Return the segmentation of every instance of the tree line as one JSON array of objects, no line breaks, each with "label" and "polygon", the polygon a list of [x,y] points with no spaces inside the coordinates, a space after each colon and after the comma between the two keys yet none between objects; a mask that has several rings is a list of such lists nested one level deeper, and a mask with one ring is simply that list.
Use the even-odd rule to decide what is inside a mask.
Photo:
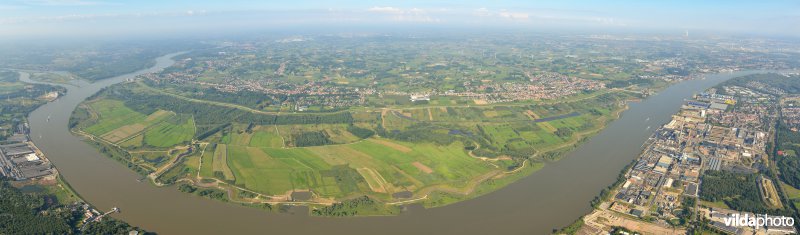
[{"label": "tree line", "polygon": [[318,216],[354,216],[358,215],[360,210],[373,209],[381,205],[367,196],[363,196],[350,200],[344,201],[339,203],[335,203],[329,206],[318,208],[312,209],[312,214]]},{"label": "tree line", "polygon": [[[778,167],[781,173],[780,178],[788,184],[796,188],[800,188],[800,157],[796,156],[788,156],[787,154],[781,155],[775,154],[775,158]],[[800,154],[800,132],[793,132],[787,127],[785,123],[779,121],[776,133],[776,149],[785,152],[793,152],[796,154]]]},{"label": "tree line", "polygon": [[[133,227],[124,222],[111,218],[105,218],[100,222],[91,223],[86,227],[84,231],[80,231],[80,222],[83,217],[83,211],[78,204],[70,205],[62,205],[53,199],[49,200],[44,200],[55,196],[42,193],[25,193],[14,187],[2,179],[0,179],[0,213],[0,234],[115,234],[126,234],[133,230],[140,230],[139,228]],[[145,230],[143,234],[148,234]]]},{"label": "tree line", "polygon": [[230,107],[203,104],[182,100],[168,95],[133,92],[130,86],[136,84],[130,84],[119,87],[113,87],[102,92],[109,97],[125,101],[125,105],[135,111],[145,114],[150,114],[158,110],[169,110],[181,114],[193,115],[198,126],[197,137],[206,137],[224,128],[229,124],[233,122],[260,125],[318,124],[352,124],[354,120],[350,112],[343,112],[319,114],[289,114],[281,115],[256,113]]},{"label": "tree line", "polygon": [[300,132],[302,133],[292,135],[293,142],[296,147],[319,146],[325,145],[334,143],[329,139],[327,134],[322,131],[312,131],[308,132]]}]

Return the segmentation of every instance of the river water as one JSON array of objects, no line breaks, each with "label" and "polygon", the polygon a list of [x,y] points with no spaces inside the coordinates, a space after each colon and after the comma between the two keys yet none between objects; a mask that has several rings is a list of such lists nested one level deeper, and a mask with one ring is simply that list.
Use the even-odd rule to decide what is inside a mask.
[{"label": "river water", "polygon": [[94,148],[69,132],[67,127],[70,114],[78,104],[101,89],[145,73],[157,71],[173,64],[170,54],[159,58],[154,67],[94,83],[82,83],[77,86],[69,86],[67,95],[42,106],[30,114],[31,135],[34,142],[55,165],[70,184],[85,200],[102,210],[119,207],[122,212],[113,216],[143,228],[163,234],[253,234],[274,233],[297,234],[549,234],[553,228],[559,228],[569,224],[590,210],[589,201],[604,188],[613,182],[621,169],[639,154],[643,143],[653,130],[670,119],[670,115],[676,112],[684,99],[729,78],[755,73],[754,71],[708,75],[707,79],[686,81],[672,86],[642,101],[630,104],[630,109],[605,129],[559,161],[551,163],[531,175],[495,192],[470,200],[439,208],[425,209],[416,206],[399,216],[343,218],[329,218],[311,217],[302,213],[290,214],[275,214],[256,209],[210,200],[179,192],[173,187],[160,188],[136,180],[141,177],[119,163],[102,155]]}]

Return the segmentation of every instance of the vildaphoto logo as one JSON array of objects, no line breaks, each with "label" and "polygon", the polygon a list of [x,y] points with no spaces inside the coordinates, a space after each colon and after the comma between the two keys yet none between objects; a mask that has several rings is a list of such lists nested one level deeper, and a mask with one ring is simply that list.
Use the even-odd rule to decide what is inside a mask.
[{"label": "vildaphoto logo", "polygon": [[793,226],[795,221],[793,217],[777,216],[770,216],[766,214],[761,215],[739,214],[733,214],[727,218],[724,218],[723,220],[726,226],[743,227],[753,227],[757,229],[761,227],[780,227]]}]

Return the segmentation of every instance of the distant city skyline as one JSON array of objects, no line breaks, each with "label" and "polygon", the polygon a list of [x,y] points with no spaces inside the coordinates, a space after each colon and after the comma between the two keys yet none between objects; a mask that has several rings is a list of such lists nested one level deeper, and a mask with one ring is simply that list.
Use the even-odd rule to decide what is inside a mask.
[{"label": "distant city skyline", "polygon": [[141,35],[172,33],[199,33],[217,30],[233,30],[307,29],[316,26],[368,27],[377,26],[493,28],[497,26],[538,30],[563,29],[574,30],[673,31],[679,36],[686,31],[740,33],[759,35],[800,36],[800,1],[637,1],[627,0],[605,1],[465,1],[334,1],[306,0],[271,2],[256,2],[240,0],[218,1],[201,0],[197,1],[178,0],[170,1],[145,0],[141,1],[110,0],[0,0],[0,34],[10,38],[62,36],[78,36]]}]

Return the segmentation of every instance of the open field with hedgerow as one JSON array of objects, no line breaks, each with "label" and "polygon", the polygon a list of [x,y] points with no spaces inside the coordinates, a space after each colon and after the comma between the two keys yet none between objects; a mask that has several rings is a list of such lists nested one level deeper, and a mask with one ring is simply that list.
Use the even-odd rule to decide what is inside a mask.
[{"label": "open field with hedgerow", "polygon": [[[393,107],[361,107],[350,110],[310,113],[294,112],[278,113],[258,111],[232,104],[213,102],[160,93],[136,82],[112,88],[85,102],[74,115],[75,130],[93,138],[101,145],[116,151],[110,151],[159,184],[169,184],[187,180],[197,187],[213,187],[227,190],[227,200],[254,203],[270,203],[291,202],[292,192],[311,192],[312,197],[305,202],[319,204],[368,198],[379,202],[383,205],[432,197],[440,201],[429,205],[440,205],[459,201],[441,198],[470,198],[476,190],[484,193],[512,182],[506,176],[532,172],[519,170],[530,166],[541,167],[541,163],[560,157],[558,152],[573,147],[584,138],[602,128],[622,107],[623,101],[631,97],[624,93],[607,92],[572,101],[547,103],[519,102],[465,106],[446,97],[434,99],[436,104],[404,104]],[[502,182],[498,184],[484,184],[489,181]]]},{"label": "open field with hedgerow", "polygon": [[194,119],[190,116],[163,110],[158,110],[149,114],[144,114],[134,111],[127,107],[119,100],[104,99],[86,103],[82,108],[89,118],[79,126],[81,131],[98,139],[103,143],[125,149],[130,155],[131,161],[141,164],[150,169],[154,169],[175,156],[176,152],[168,150],[178,146],[189,144],[195,134]]}]

